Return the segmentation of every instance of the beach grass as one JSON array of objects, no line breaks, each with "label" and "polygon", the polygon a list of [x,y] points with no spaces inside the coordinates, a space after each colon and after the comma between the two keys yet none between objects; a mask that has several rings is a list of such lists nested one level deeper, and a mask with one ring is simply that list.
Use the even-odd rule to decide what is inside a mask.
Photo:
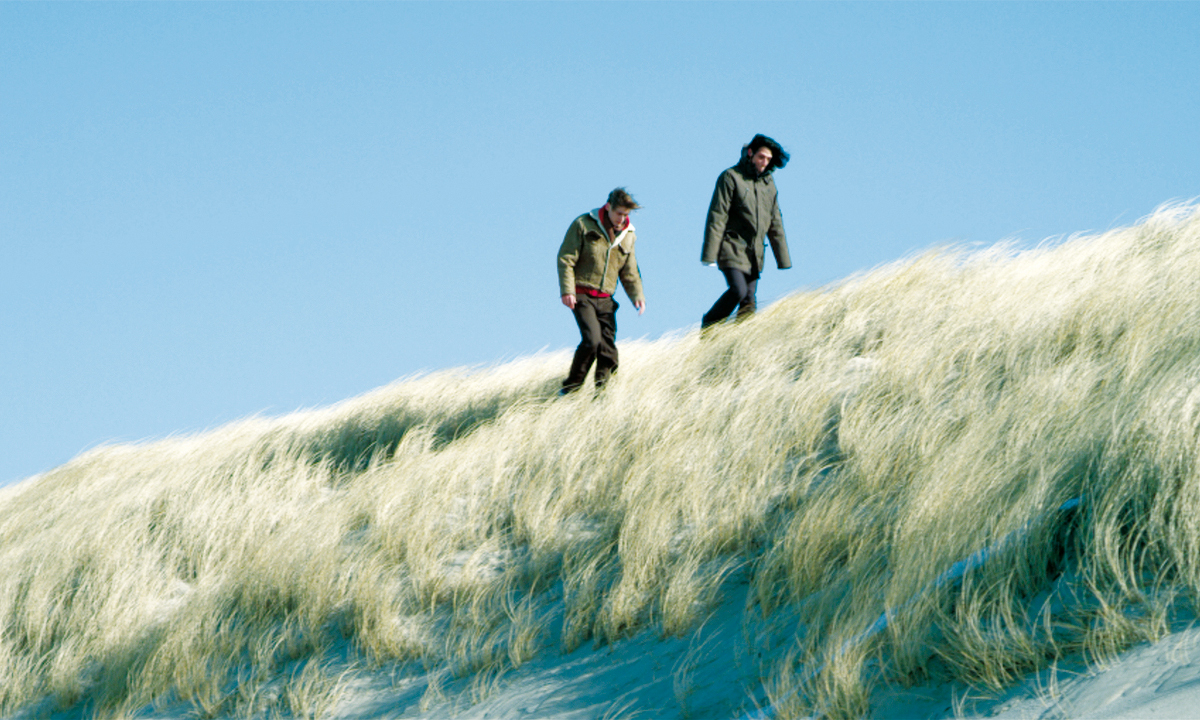
[{"label": "beach grass", "polygon": [[[949,680],[993,692],[1072,653],[1099,662],[1137,642],[1162,636],[1174,614],[1190,612],[1200,581],[1200,211],[1175,204],[1132,226],[1037,247],[938,248],[775,303],[744,323],[622,345],[622,369],[601,395],[555,396],[569,357],[560,351],[492,367],[455,369],[409,378],[329,408],[249,419],[195,435],[93,449],[59,468],[0,491],[0,714],[82,708],[98,717],[128,717],[151,703],[189,702],[202,717],[328,717],[344,688],[338,668],[347,662],[446,679],[429,683],[426,703],[445,702],[456,679],[471,681],[453,702],[474,703],[504,684],[505,674],[543,653],[611,643],[650,628],[670,636],[692,633],[736,576],[751,586],[743,622],[765,649],[762,694],[778,717],[862,717],[879,685]],[[951,582],[938,580],[956,563],[988,547],[996,551]]]}]

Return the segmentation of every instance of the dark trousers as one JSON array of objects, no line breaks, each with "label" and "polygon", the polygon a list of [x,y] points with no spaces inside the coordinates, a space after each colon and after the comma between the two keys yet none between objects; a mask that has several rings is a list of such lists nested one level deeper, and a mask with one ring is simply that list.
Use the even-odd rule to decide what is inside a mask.
[{"label": "dark trousers", "polygon": [[756,288],[759,277],[758,272],[748,273],[732,268],[721,268],[729,288],[702,318],[702,328],[724,321],[737,307],[737,319],[740,320],[754,313],[756,308]]},{"label": "dark trousers", "polygon": [[618,355],[615,343],[616,326],[615,313],[619,305],[614,297],[596,298],[578,292],[573,313],[581,334],[581,341],[575,352],[568,376],[563,383],[564,390],[573,391],[581,386],[591,366],[595,363],[594,381],[597,388],[601,388],[618,367]]}]

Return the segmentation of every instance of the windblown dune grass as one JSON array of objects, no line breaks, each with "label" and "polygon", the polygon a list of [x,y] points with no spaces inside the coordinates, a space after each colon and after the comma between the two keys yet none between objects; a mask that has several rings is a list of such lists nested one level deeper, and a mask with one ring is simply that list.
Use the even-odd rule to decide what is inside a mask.
[{"label": "windblown dune grass", "polygon": [[[478,700],[535,654],[612,641],[646,628],[683,635],[699,624],[736,575],[752,585],[745,626],[763,653],[763,701],[779,716],[861,717],[880,684],[952,679],[992,691],[1072,653],[1098,660],[1164,631],[1173,614],[1191,611],[1200,576],[1200,212],[1185,206],[1165,208],[1136,226],[1032,250],[937,250],[777,303],[750,320],[702,339],[695,332],[622,347],[623,370],[602,396],[553,397],[567,355],[535,356],[491,369],[445,371],[397,383],[328,409],[236,423],[201,435],[97,449],[0,495],[0,713],[81,707],[102,717],[123,717],[155,702],[191,702],[201,715],[321,717],[338,698],[331,657],[430,675],[428,704],[452,692]],[[1001,548],[952,584],[936,581],[953,564],[988,546]],[[884,614],[886,630],[864,634]]]}]

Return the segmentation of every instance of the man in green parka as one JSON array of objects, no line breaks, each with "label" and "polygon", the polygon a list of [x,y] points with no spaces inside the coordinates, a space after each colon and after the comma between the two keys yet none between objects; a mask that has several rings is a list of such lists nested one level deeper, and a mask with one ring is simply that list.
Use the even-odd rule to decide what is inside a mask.
[{"label": "man in green parka", "polygon": [[770,243],[778,268],[789,269],[791,263],[772,173],[774,169],[784,167],[790,157],[775,140],[757,133],[745,148],[738,164],[726,170],[719,176],[709,208],[701,260],[706,265],[717,265],[725,277],[728,289],[702,318],[702,329],[724,321],[737,307],[737,319],[744,319],[755,311],[757,282],[764,264],[764,239]]},{"label": "man in green parka", "polygon": [[581,387],[590,368],[595,363],[594,382],[597,390],[602,388],[618,367],[618,355],[615,343],[616,326],[615,315],[618,304],[613,296],[619,279],[640,315],[645,311],[645,300],[634,250],[636,238],[629,214],[640,206],[623,188],[615,188],[604,206],[579,216],[571,224],[560,247],[557,259],[561,303],[572,310],[581,334],[581,338],[560,394],[567,394]]}]

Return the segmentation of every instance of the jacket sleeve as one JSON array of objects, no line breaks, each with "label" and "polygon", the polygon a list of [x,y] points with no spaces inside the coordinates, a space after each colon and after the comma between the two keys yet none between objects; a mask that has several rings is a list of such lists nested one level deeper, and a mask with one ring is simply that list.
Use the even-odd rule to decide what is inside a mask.
[{"label": "jacket sleeve", "polygon": [[767,236],[769,241],[779,269],[788,269],[792,266],[781,214],[777,198],[773,202],[772,220],[767,232]]},{"label": "jacket sleeve", "polygon": [[725,171],[718,178],[708,212],[704,242],[702,250],[701,261],[706,264],[716,263],[728,220],[729,210],[735,190],[735,185],[729,171]]},{"label": "jacket sleeve", "polygon": [[577,220],[570,225],[558,252],[557,259],[557,268],[560,292],[560,296],[565,295],[573,295],[575,291],[575,266],[581,246],[580,222]]},{"label": "jacket sleeve", "polygon": [[628,256],[625,263],[620,271],[619,276],[626,293],[635,304],[640,301],[644,301],[640,270],[637,264],[634,248],[635,239],[630,244]]}]

